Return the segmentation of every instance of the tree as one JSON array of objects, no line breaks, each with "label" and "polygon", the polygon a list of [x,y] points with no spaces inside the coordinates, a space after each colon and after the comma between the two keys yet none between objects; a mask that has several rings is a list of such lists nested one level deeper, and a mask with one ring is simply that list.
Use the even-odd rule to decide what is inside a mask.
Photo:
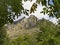
[{"label": "tree", "polygon": [[[0,26],[4,25],[5,23],[12,22],[13,21],[11,17],[11,15],[14,19],[15,15],[19,16],[17,15],[23,13],[27,14],[27,10],[24,9],[22,5],[22,0],[16,0],[18,1],[14,0],[0,0],[0,22],[1,20],[0,24],[2,24]],[[30,10],[30,13],[34,12],[36,10],[37,6],[37,4],[40,4],[41,2],[42,6],[46,6],[42,9],[44,10],[40,13],[42,13],[46,14],[47,13],[51,16],[56,16],[57,18],[60,17],[60,4],[59,6],[60,2],[59,0],[48,0],[49,1],[45,0],[36,0],[36,3],[33,4]],[[15,13],[13,16],[12,12],[16,12]],[[50,3],[50,1],[52,1],[53,4]],[[10,11],[8,11],[8,9],[12,10]],[[30,1],[31,1],[33,0],[28,0]],[[27,1],[27,0],[23,0],[26,1]],[[11,7],[9,7],[9,6],[10,6]],[[49,9],[50,9],[50,10],[49,11]],[[22,10],[23,10],[23,11],[22,12]]]},{"label": "tree", "polygon": [[[3,34],[6,33],[6,29],[5,31],[2,27],[4,26],[4,24],[8,23],[12,23],[13,22],[13,18],[12,20],[11,16],[14,17],[16,17],[14,16],[21,12],[23,9],[22,4],[22,0],[0,0],[0,45],[3,45],[4,43],[4,41],[6,37],[7,36]],[[13,15],[12,16],[12,12],[16,12],[15,13],[15,15]],[[8,11],[8,8],[12,10],[10,11]],[[10,6],[10,7],[9,8],[9,6]]]},{"label": "tree", "polygon": [[34,12],[35,11],[37,7],[36,8],[37,4],[42,4],[42,6],[46,6],[42,9],[44,10],[40,13],[48,14],[49,16],[53,16],[59,18],[60,16],[60,4],[59,6],[60,2],[59,0],[36,0],[36,3],[32,5],[30,12]]},{"label": "tree", "polygon": [[[12,16],[14,18],[16,14],[17,16],[22,13],[23,13],[27,14],[27,10],[24,9],[22,5],[22,0],[16,0],[18,1],[14,0],[0,0],[0,22],[1,20],[0,24],[2,24],[0,26],[2,26],[6,23],[11,22],[13,21],[11,17]],[[58,0],[52,0],[52,2],[53,4],[50,3],[51,0],[46,1],[48,0],[36,0],[36,3],[33,4],[30,10],[30,13],[34,12],[36,10],[37,6],[37,4],[40,4],[41,2],[42,6],[46,6],[42,9],[44,10],[40,13],[42,13],[46,14],[47,13],[51,16],[56,16],[57,18],[60,17],[60,5],[59,7],[60,1]],[[16,12],[15,13],[13,16],[12,12]],[[12,11],[8,11],[8,9],[9,9]],[[23,1],[28,1],[26,0],[25,0]],[[31,1],[33,0],[29,0]],[[9,6],[10,6],[11,7],[9,7]],[[50,9],[50,10],[49,11],[49,9]],[[22,12],[22,10],[23,10],[23,11]]]},{"label": "tree", "polygon": [[[6,23],[12,23],[13,22],[13,19],[16,19],[14,18],[16,16],[18,17],[18,15],[20,15],[21,13],[29,14],[27,13],[28,10],[25,10],[22,5],[22,0],[0,0],[0,31],[2,31],[3,32],[1,28],[4,26],[4,24],[6,24]],[[33,4],[30,11],[30,13],[34,12],[36,9],[37,8],[37,4],[40,4],[41,3],[42,5],[45,6],[45,8],[43,8],[43,11],[41,13],[44,13],[45,14],[45,13],[49,13],[50,16],[56,16],[57,18],[60,17],[60,7],[59,4],[60,4],[60,0],[52,0],[52,2],[53,4],[50,3],[50,0],[46,1],[46,0],[36,0],[36,3]],[[15,14],[13,15],[13,13],[12,12],[14,12]],[[27,1],[27,0],[24,0],[24,1]],[[0,35],[0,38],[1,38],[1,35]],[[31,2],[32,0],[30,0]],[[49,10],[49,9],[51,9]],[[24,10],[22,11],[22,10]],[[10,10],[9,9],[10,9]],[[9,10],[9,11],[8,10]],[[2,33],[3,34],[3,33]],[[3,37],[3,36],[2,36]]]}]

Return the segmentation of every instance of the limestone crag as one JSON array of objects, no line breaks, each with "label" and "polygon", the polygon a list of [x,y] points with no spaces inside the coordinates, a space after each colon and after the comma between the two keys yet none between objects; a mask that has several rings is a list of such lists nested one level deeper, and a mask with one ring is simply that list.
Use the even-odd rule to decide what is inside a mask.
[{"label": "limestone crag", "polygon": [[26,28],[24,29],[29,28],[36,26],[36,24],[38,20],[34,15],[31,15],[27,20],[26,18],[22,20],[20,24],[22,25],[21,28]]},{"label": "limestone crag", "polygon": [[32,15],[28,18],[23,18],[22,20],[12,24],[8,25],[6,29],[7,29],[7,31],[8,37],[12,38],[16,38],[17,37],[21,34],[23,34],[27,33],[32,34],[34,32],[40,31],[39,30],[36,26],[36,24],[38,20],[34,15]]}]

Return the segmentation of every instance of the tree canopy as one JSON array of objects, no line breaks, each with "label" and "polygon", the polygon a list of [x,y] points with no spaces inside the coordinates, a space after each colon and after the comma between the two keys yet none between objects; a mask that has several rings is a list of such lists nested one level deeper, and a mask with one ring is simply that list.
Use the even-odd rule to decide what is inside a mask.
[{"label": "tree canopy", "polygon": [[[38,4],[42,4],[42,6],[46,6],[43,8],[43,11],[41,13],[48,14],[49,16],[53,16],[58,18],[60,17],[60,6],[59,5],[60,4],[60,1],[59,0],[36,0],[36,4],[38,3]],[[33,9],[33,10],[31,10],[31,12],[34,12],[34,10],[36,8],[36,6],[35,7],[33,7],[34,5],[32,5],[31,9]],[[33,8],[32,7],[33,7]]]},{"label": "tree canopy", "polygon": [[[9,22],[13,22],[12,18],[10,17],[13,17],[14,18],[16,14],[17,16],[21,14],[21,13],[28,14],[27,11],[29,10],[25,10],[23,6],[22,5],[22,0],[0,0],[0,23],[1,25],[0,26],[4,25],[4,24]],[[31,13],[35,11],[36,11],[37,5],[39,4],[43,4],[41,5],[46,7],[43,8],[43,11],[41,13],[47,14],[46,13],[50,16],[54,16],[58,18],[60,17],[60,4],[59,6],[60,2],[59,0],[36,0],[36,3],[33,4],[30,10],[30,14]],[[13,16],[12,12],[16,12],[15,13]],[[25,0],[23,1],[27,1],[29,0]],[[33,1],[31,0],[30,0],[28,1]],[[23,10],[23,11],[22,12],[22,10]]]}]

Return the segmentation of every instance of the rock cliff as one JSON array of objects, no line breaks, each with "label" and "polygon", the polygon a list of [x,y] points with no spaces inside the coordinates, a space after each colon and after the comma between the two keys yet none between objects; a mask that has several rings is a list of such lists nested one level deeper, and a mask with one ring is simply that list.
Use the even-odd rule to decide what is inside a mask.
[{"label": "rock cliff", "polygon": [[16,24],[14,23],[7,26],[7,31],[8,37],[13,38],[14,38],[20,35],[21,34],[27,33],[32,34],[34,32],[39,31],[39,30],[36,26],[36,24],[38,20],[34,15],[32,15],[28,18],[24,18],[20,21],[16,22]]}]

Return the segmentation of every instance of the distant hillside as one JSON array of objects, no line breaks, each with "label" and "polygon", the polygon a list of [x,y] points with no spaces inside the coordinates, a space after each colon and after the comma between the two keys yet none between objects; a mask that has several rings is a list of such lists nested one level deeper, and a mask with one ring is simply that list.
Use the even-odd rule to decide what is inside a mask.
[{"label": "distant hillside", "polygon": [[60,28],[58,28],[58,26],[49,21],[44,19],[40,20],[38,20],[35,16],[31,16],[27,19],[25,18],[21,20],[22,21],[15,23],[17,24],[13,24],[7,25],[9,26],[5,29],[7,29],[7,33],[9,38],[9,41],[7,38],[7,44],[10,45],[60,45]]},{"label": "distant hillside", "polygon": [[[34,31],[35,33],[35,31],[39,31],[39,30],[36,25],[37,25],[37,23],[38,19],[33,15],[32,15],[28,18],[24,18],[19,21],[15,23],[14,21],[14,23],[7,26],[7,35],[8,33],[9,37],[13,37],[11,38],[16,37],[21,33],[25,33],[24,32],[27,31],[31,33]],[[28,32],[26,32],[26,33],[27,33]]]},{"label": "distant hillside", "polygon": [[24,18],[20,21],[18,21],[15,25],[14,23],[10,25],[7,26],[7,31],[8,37],[13,38],[17,37],[21,34],[23,34],[27,33],[32,34],[33,32],[37,32],[38,30],[38,32],[42,30],[44,30],[44,28],[51,28],[49,29],[54,28],[56,28],[56,25],[55,25],[51,22],[47,20],[43,19],[42,20],[38,20],[34,15],[32,15],[28,18]]}]

